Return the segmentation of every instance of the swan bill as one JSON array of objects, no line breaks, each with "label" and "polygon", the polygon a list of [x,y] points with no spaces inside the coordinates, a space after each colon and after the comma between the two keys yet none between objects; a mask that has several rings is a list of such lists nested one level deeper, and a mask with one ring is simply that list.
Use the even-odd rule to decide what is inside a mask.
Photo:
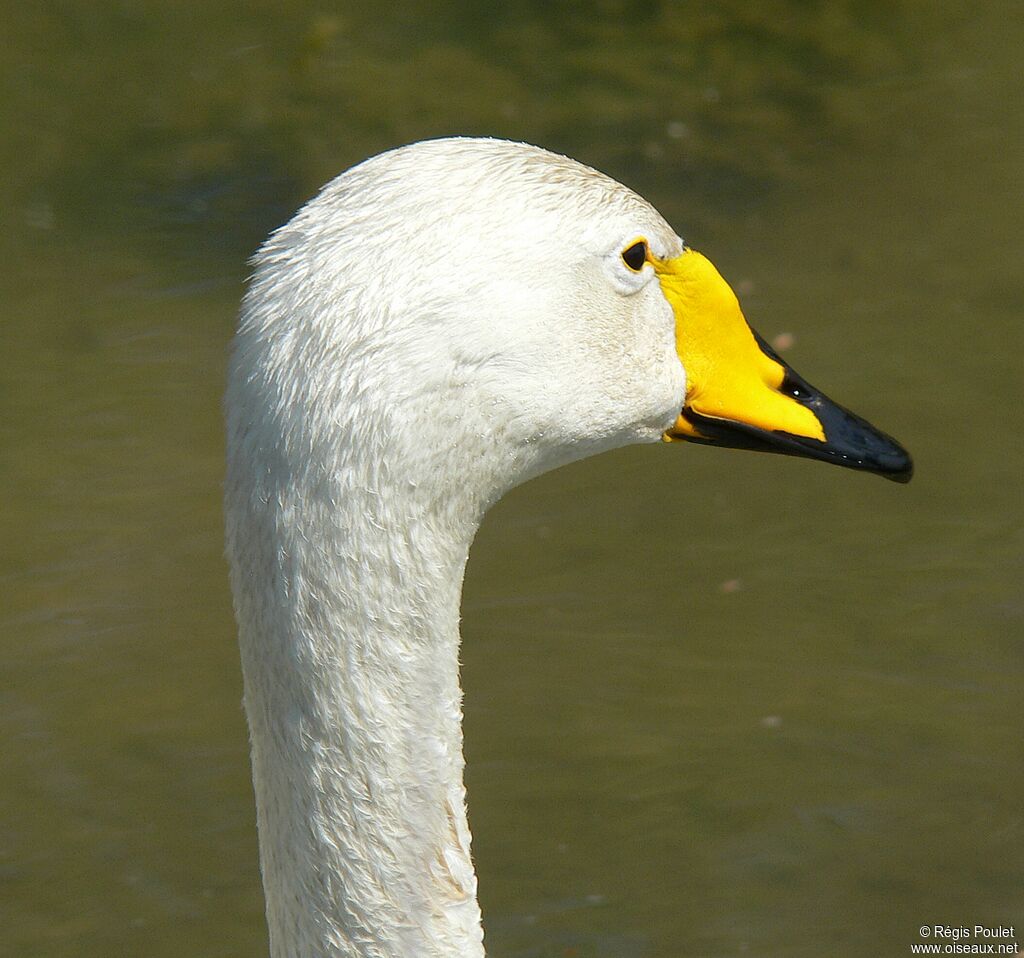
[{"label": "swan bill", "polygon": [[900,483],[909,482],[913,472],[912,458],[899,443],[860,417],[836,403],[801,377],[746,323],[735,294],[708,259],[689,248],[675,259],[654,261],[655,271],[675,315],[677,352],[687,374],[687,389],[683,408],[674,425],[663,435],[666,442],[679,440],[812,458],[857,470],[873,472]]}]

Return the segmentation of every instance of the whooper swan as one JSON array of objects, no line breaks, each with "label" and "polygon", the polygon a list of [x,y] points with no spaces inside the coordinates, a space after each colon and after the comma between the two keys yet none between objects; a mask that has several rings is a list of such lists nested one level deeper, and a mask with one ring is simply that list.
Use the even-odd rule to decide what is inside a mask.
[{"label": "whooper swan", "polygon": [[241,646],[271,950],[274,958],[464,958],[484,955],[464,798],[458,649],[460,592],[468,550],[484,512],[508,489],[553,467],[629,443],[686,440],[807,456],[907,481],[912,463],[902,447],[800,379],[746,324],[734,294],[707,259],[688,248],[647,201],[595,170],[532,146],[488,139],[446,139],[415,144],[372,158],[335,179],[260,248],[235,339],[228,392],[227,543]]}]

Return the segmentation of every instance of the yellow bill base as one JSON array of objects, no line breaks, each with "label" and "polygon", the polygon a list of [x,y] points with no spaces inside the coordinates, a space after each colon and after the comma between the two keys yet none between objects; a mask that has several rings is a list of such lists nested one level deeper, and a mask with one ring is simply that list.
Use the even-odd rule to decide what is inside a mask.
[{"label": "yellow bill base", "polygon": [[[677,351],[687,375],[687,389],[684,406],[704,417],[748,425],[767,432],[779,431],[825,442],[824,429],[811,410],[781,391],[787,372],[785,365],[764,353],[743,315],[735,294],[706,256],[689,249],[672,260],[652,260],[660,285],[675,314]],[[665,436],[666,441],[693,438],[706,439],[682,414]]]}]

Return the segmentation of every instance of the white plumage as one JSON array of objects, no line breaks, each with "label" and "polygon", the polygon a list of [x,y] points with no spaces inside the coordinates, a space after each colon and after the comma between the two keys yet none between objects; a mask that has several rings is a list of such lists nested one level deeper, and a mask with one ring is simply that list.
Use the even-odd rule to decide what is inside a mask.
[{"label": "white plumage", "polygon": [[[693,297],[675,309],[656,271],[678,261],[701,265],[648,202],[600,173],[535,147],[493,140],[451,139],[416,144],[371,159],[334,180],[260,249],[234,347],[228,392],[227,539],[243,663],[271,947],[274,958],[465,958],[484,954],[465,809],[458,662],[460,592],[468,550],[484,511],[511,487],[557,465],[627,443],[658,441],[676,421],[688,393],[676,324]],[[640,238],[650,258],[636,271],[622,253]],[[715,303],[728,311],[736,302],[714,273]]]}]

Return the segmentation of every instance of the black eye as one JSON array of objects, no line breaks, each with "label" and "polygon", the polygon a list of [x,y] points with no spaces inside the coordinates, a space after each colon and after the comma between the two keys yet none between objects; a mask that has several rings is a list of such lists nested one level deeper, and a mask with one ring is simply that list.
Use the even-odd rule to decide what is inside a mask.
[{"label": "black eye", "polygon": [[638,273],[642,268],[647,258],[648,249],[645,241],[641,240],[633,244],[624,250],[621,255],[626,266],[631,270]]}]

